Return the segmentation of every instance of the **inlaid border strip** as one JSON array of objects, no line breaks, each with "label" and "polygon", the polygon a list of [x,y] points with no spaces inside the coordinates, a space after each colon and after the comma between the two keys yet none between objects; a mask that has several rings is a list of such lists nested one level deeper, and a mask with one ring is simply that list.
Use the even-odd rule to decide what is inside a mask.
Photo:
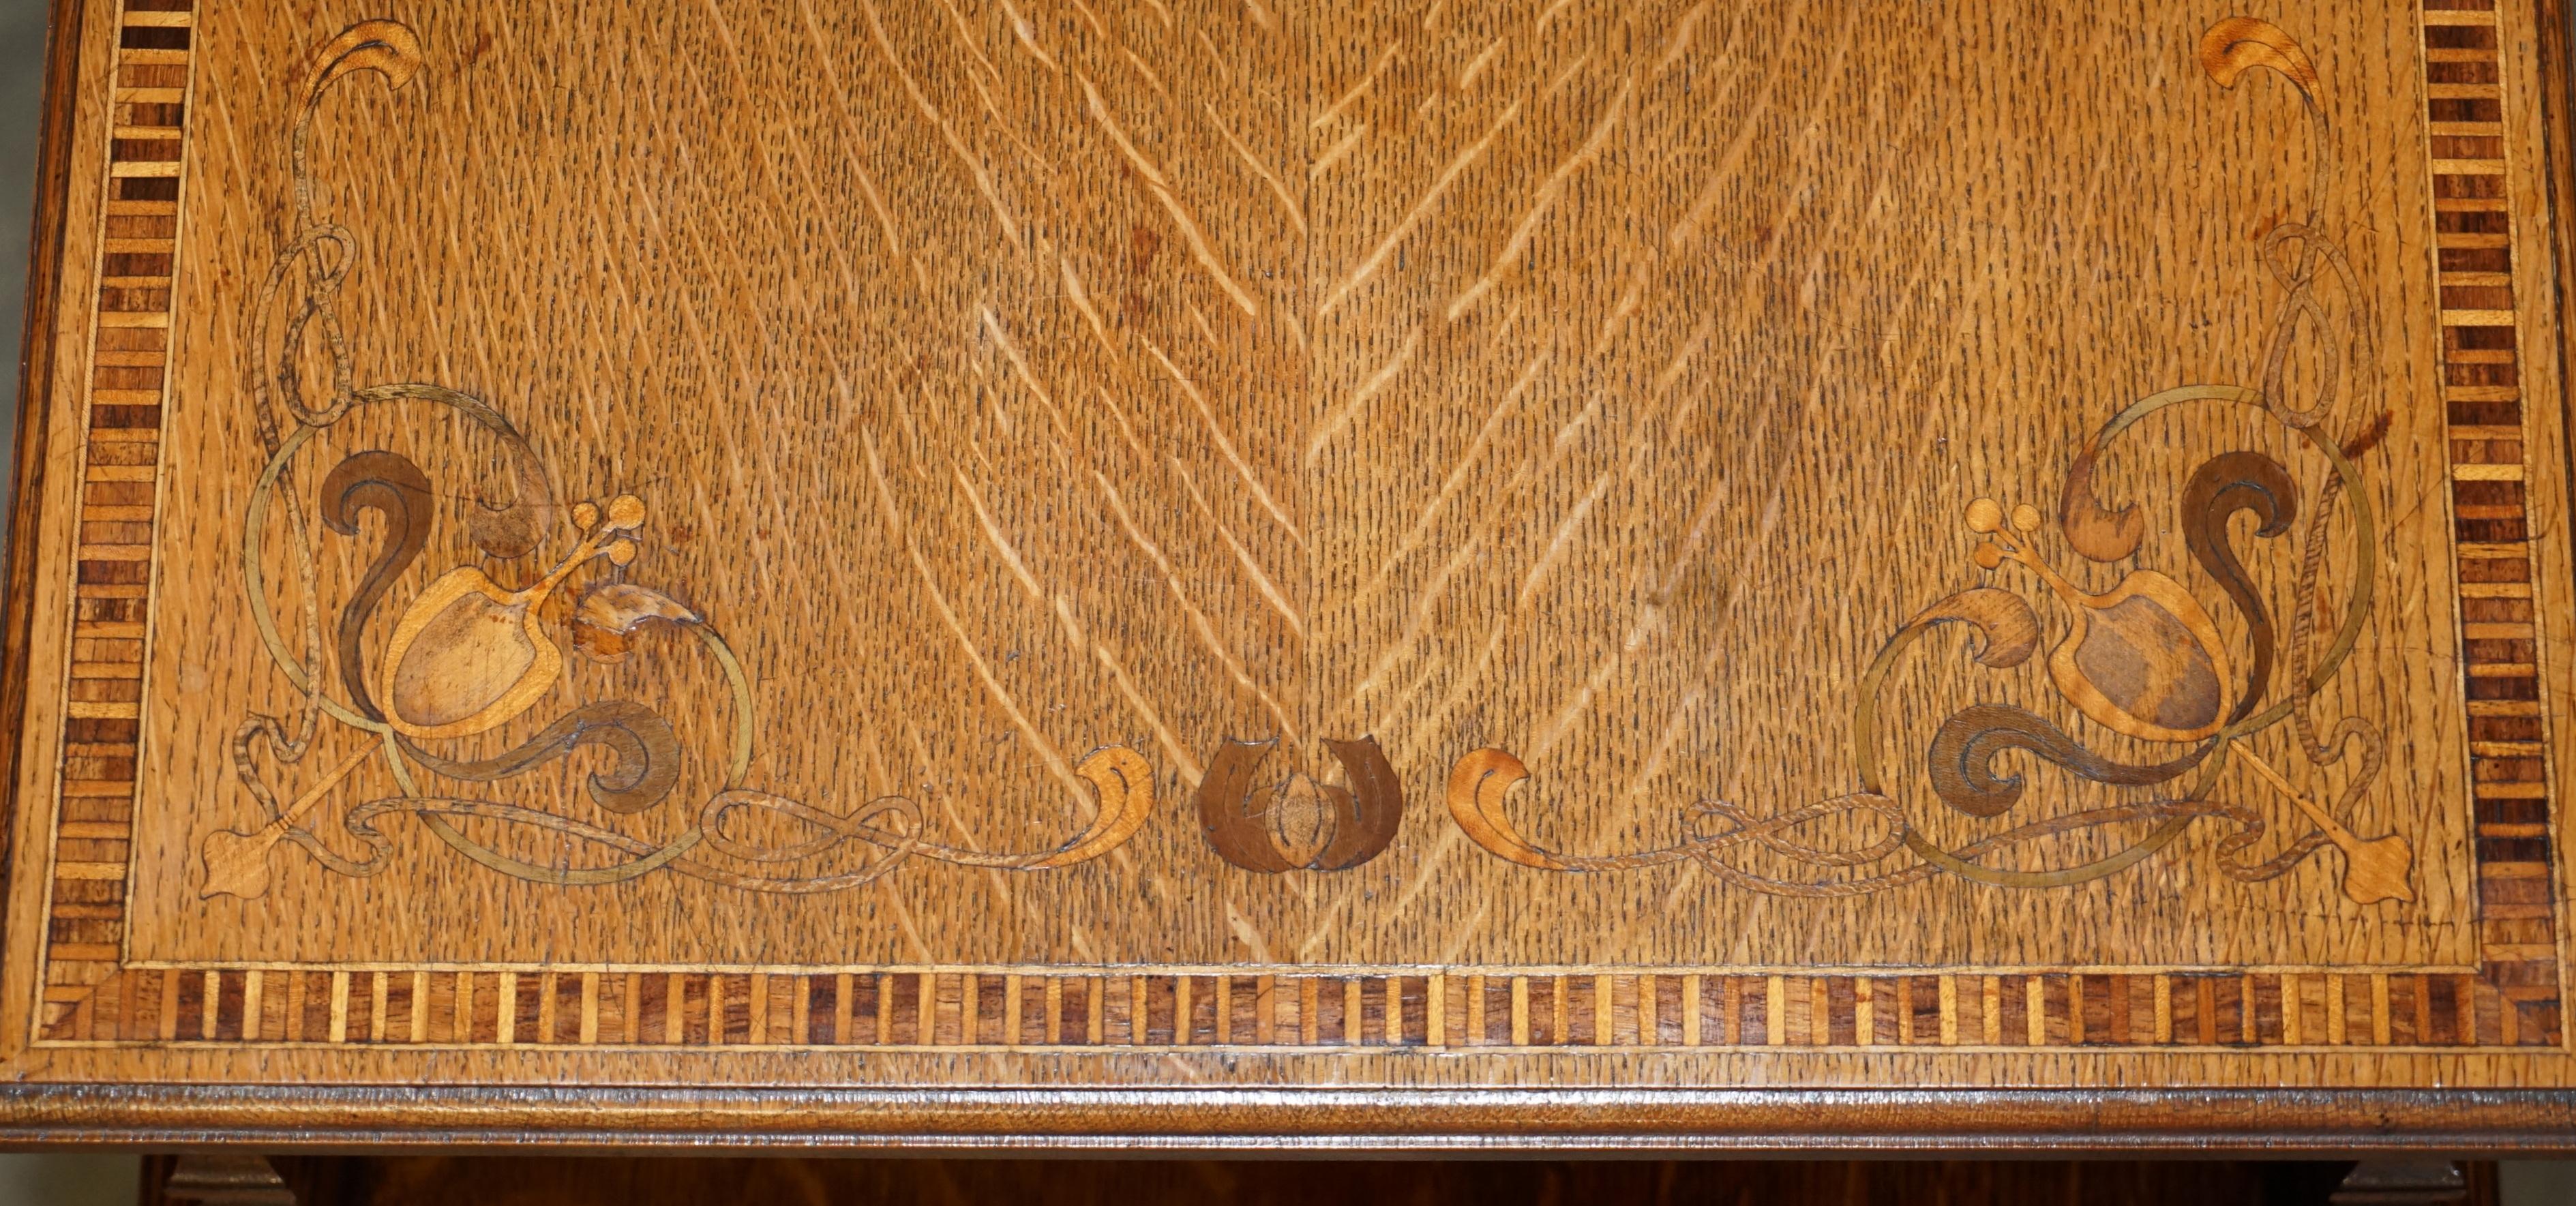
[{"label": "inlaid border strip", "polygon": [[119,43],[74,586],[73,655],[50,888],[41,1041],[47,1045],[330,1045],[638,1049],[1239,1050],[2097,1049],[2441,1050],[2561,1044],[2544,710],[2540,701],[2525,472],[2526,449],[2497,14],[2492,0],[2425,0],[2422,23],[2442,358],[2474,806],[2476,902],[2483,970],[2477,973],[2267,970],[1938,972],[1883,974],[1391,969],[1286,970],[906,968],[817,970],[120,966],[155,501],[193,0],[124,0]]},{"label": "inlaid border strip", "polygon": [[77,533],[72,552],[71,609],[56,810],[47,879],[40,1024],[54,1024],[76,1010],[122,962],[149,616],[156,509],[193,43],[193,0],[123,0],[117,27],[88,377],[83,396]]},{"label": "inlaid border strip", "polygon": [[2523,393],[2498,14],[2492,0],[2426,0],[2422,28],[2441,344],[2442,395],[2447,425],[2473,822],[2475,902],[2483,974],[2475,988],[2474,1024],[2498,1045],[2560,1042],[2561,1021],[2545,707],[2541,701],[2526,470],[2529,442]]},{"label": "inlaid border strip", "polygon": [[60,1043],[659,1048],[889,1048],[927,1050],[1273,1049],[1295,1051],[1537,1049],[1559,1050],[2097,1048],[2442,1049],[2486,1045],[2477,1006],[2485,981],[2475,973],[2075,973],[1879,975],[1583,974],[1300,974],[1293,972],[1174,974],[1153,967],[1056,974],[948,968],[782,972],[627,970],[338,969],[285,966],[129,969],[48,1034]]}]

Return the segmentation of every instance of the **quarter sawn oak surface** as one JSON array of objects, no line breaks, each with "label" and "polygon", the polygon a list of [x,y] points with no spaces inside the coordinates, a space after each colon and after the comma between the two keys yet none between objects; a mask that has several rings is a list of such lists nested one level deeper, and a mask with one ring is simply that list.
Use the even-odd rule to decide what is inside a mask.
[{"label": "quarter sawn oak surface", "polygon": [[2551,1145],[2569,1133],[2560,813],[2571,690],[2560,223],[2567,179],[2560,13],[2519,0],[2198,10],[2168,4],[877,0],[520,6],[492,1],[68,0],[61,7],[11,606],[15,755],[0,1023],[0,1118],[19,1138],[631,1142],[1666,1144]]}]

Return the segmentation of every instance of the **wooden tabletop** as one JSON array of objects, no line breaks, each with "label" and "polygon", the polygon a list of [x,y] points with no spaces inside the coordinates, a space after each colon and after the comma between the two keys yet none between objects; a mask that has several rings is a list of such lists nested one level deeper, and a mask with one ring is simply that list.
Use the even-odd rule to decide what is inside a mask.
[{"label": "wooden tabletop", "polygon": [[2556,0],[2300,3],[2254,12],[2045,0],[709,0],[705,4],[60,0],[8,604],[10,794],[0,1028],[0,1141],[639,1145],[2515,1147],[2576,1143],[2559,824],[2575,695],[2565,364],[2568,30]]}]

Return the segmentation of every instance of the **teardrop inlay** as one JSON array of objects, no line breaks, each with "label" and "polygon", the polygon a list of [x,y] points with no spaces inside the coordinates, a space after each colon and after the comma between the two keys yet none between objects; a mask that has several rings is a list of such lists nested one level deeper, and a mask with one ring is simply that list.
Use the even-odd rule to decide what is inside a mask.
[{"label": "teardrop inlay", "polygon": [[2119,710],[2167,729],[2195,732],[2218,719],[2224,690],[2211,657],[2177,616],[2147,597],[2131,596],[2096,612],[2073,656],[2076,667]]},{"label": "teardrop inlay", "polygon": [[403,718],[421,726],[443,726],[465,720],[500,699],[538,661],[535,645],[523,628],[526,606],[497,601],[481,591],[470,591],[455,598],[427,620],[393,673],[390,701]]},{"label": "teardrop inlay", "polygon": [[2052,576],[2051,583],[2074,611],[2074,631],[2050,651],[2049,671],[2060,692],[2090,719],[2125,735],[2159,741],[2192,741],[2216,731],[2223,723],[2231,671],[2222,639],[2212,618],[2180,585],[2162,573],[2142,570],[2128,574],[2110,591],[2091,596]]}]

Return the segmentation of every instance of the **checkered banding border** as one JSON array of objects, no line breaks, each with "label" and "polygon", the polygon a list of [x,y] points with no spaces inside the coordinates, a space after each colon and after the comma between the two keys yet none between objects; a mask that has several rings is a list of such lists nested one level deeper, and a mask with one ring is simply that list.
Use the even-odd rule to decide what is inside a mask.
[{"label": "checkered banding border", "polygon": [[111,978],[121,965],[152,580],[152,552],[192,54],[193,0],[123,0],[118,27],[96,290],[91,313],[89,376],[82,401],[81,474],[57,811],[49,862],[40,1021],[50,1030],[83,1007],[96,985]]},{"label": "checkered banding border", "polygon": [[2526,429],[2498,26],[2494,0],[2425,0],[2423,36],[2441,331],[2442,394],[2447,424],[2475,832],[2473,846],[2482,973],[2475,987],[2475,1016],[2493,1019],[2495,1041],[2511,1044],[2526,1035],[2555,1045],[2561,1026],[2547,746],[2540,685],[2526,473]]},{"label": "checkered banding border", "polygon": [[1295,1050],[1533,1048],[1600,1050],[1755,1048],[2444,1048],[2555,1041],[2512,1012],[2489,1009],[2495,989],[2478,975],[2299,972],[1761,975],[1689,972],[1345,974],[1144,968],[1133,972],[946,968],[837,971],[354,969],[281,966],[127,970],[49,1035],[66,1043],[360,1044],[401,1046],[854,1047],[965,1050],[1227,1047]]}]

